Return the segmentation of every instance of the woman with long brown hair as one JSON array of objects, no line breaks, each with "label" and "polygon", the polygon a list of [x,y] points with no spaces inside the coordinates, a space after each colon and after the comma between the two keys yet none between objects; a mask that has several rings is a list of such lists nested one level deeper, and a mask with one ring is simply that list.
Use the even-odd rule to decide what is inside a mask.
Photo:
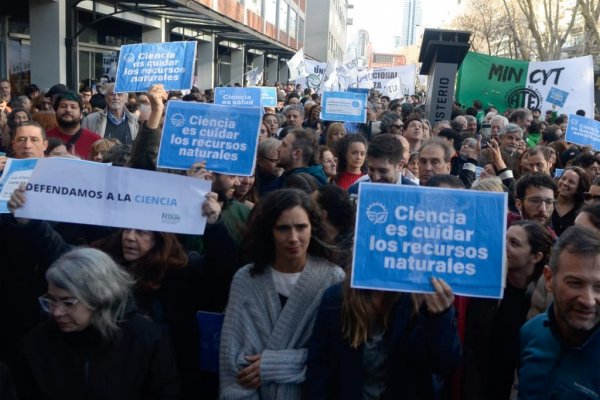
[{"label": "woman with long brown hair", "polygon": [[315,324],[307,361],[307,398],[314,399],[433,399],[439,394],[434,382],[435,376],[447,377],[460,362],[460,347],[455,322],[455,314],[452,302],[454,297],[451,288],[441,279],[431,278],[435,294],[421,295],[352,288],[348,277],[345,282],[330,287],[323,296]]}]

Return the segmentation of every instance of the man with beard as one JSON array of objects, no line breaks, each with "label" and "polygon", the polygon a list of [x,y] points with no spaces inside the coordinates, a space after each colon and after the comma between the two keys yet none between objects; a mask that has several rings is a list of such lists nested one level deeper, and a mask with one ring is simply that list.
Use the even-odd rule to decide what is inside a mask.
[{"label": "man with beard", "polygon": [[110,84],[106,89],[105,95],[106,105],[107,109],[90,114],[83,119],[82,127],[95,132],[106,139],[116,139],[123,144],[131,144],[138,134],[139,126],[137,116],[131,113],[127,110],[125,105],[128,97],[128,93],[115,93],[114,88],[114,84]]},{"label": "man with beard", "polygon": [[553,294],[554,300],[546,312],[539,315],[523,326],[520,336],[519,399],[596,399],[600,396],[600,289],[600,237],[594,229],[573,225],[562,234],[552,249],[550,261],[543,271],[547,290]]},{"label": "man with beard", "polygon": [[58,127],[52,129],[47,132],[47,137],[51,137],[61,139],[65,144],[69,152],[83,159],[89,159],[91,145],[95,142],[102,139],[99,135],[87,129],[81,128],[81,123],[83,107],[83,102],[81,98],[78,94],[69,91],[56,96],[53,106]]},{"label": "man with beard", "polygon": [[[557,187],[555,183],[549,175],[542,173],[533,173],[522,176],[515,184],[515,205],[519,212],[519,214],[510,213],[508,219],[508,227],[513,222],[517,220],[534,220],[545,226],[552,214],[554,207]],[[548,227],[555,238],[556,234]]]}]

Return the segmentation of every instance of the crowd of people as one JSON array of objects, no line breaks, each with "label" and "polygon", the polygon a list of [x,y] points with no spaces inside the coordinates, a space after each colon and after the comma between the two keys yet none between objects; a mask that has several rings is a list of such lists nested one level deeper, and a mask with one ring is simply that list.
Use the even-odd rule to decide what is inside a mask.
[{"label": "crowd of people", "polygon": [[[0,300],[4,305],[6,322],[0,330],[0,399],[74,398],[105,399],[497,399],[594,399],[600,394],[600,151],[564,141],[569,116],[520,108],[501,112],[476,100],[472,105],[454,104],[451,121],[430,122],[424,112],[423,99],[417,95],[394,100],[373,90],[369,94],[366,124],[321,120],[320,95],[297,85],[276,84],[278,105],[264,108],[253,175],[241,177],[208,171],[202,159],[183,172],[189,177],[211,181],[211,191],[201,203],[208,226],[199,236],[18,218],[13,213],[28,201],[24,185],[15,191],[8,202],[9,213],[0,216],[3,261],[0,266]],[[358,187],[366,182],[508,193],[506,260],[506,286],[501,300],[457,296],[443,279],[432,277],[430,295],[353,288],[350,283]],[[59,83],[43,93],[33,84],[22,94],[12,93],[9,81],[0,79],[0,172],[9,158],[65,157],[155,171],[166,102],[170,101],[213,102],[213,90],[169,93],[156,84],[145,93],[116,93],[113,84],[105,84],[97,94],[85,86],[74,91]],[[225,313],[220,339],[218,372],[201,370],[201,358],[207,357],[196,318],[197,311]]]}]

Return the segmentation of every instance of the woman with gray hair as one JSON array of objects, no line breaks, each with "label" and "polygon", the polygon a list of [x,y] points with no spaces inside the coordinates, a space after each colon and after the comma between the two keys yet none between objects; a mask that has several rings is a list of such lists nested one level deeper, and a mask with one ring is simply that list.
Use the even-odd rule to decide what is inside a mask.
[{"label": "woman with gray hair", "polygon": [[106,254],[101,251],[89,248],[79,248],[65,254],[53,263],[47,272],[48,292],[39,298],[41,308],[49,314],[50,320],[37,326],[25,338],[20,347],[13,371],[18,399],[63,398],[126,399],[176,399],[179,394],[179,384],[174,360],[164,331],[148,319],[137,313],[133,305],[131,290],[134,282],[128,273],[120,267]]}]

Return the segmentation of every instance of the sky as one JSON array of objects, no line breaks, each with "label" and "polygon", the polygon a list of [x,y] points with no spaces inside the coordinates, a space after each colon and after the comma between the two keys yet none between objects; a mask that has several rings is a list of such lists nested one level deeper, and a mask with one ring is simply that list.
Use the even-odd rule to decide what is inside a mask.
[{"label": "sky", "polygon": [[[375,51],[385,52],[393,50],[393,36],[401,35],[402,30],[403,8],[404,0],[391,1],[387,0],[348,0],[350,4],[354,4],[354,9],[349,10],[349,18],[353,18],[353,25],[348,27],[348,43],[352,42],[355,37],[358,30],[363,29],[367,30]],[[439,28],[442,21],[448,17],[456,7],[456,0],[422,0],[423,18],[423,27]]]}]

